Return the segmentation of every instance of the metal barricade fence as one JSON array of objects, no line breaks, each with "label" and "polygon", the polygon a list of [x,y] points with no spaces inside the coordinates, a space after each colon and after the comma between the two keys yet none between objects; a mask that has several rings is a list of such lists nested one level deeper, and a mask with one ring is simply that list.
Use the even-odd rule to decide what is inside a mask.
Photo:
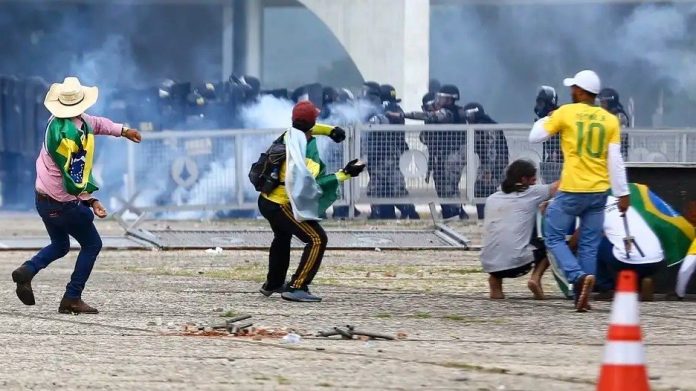
[{"label": "metal barricade fence", "polygon": [[[254,217],[258,195],[248,180],[248,173],[251,166],[266,149],[283,133],[284,129],[262,129],[255,130],[171,131],[145,134],[141,144],[129,144],[127,150],[127,170],[125,207],[132,211],[152,214],[159,218],[198,218],[224,216]],[[347,147],[319,138],[318,142],[321,155],[327,166],[327,171],[332,172],[342,168],[344,151]],[[347,198],[338,200],[337,205],[347,205]],[[247,213],[233,212],[247,209]]]},{"label": "metal barricade fence", "polygon": [[[367,163],[367,173],[345,184],[343,194],[335,206],[376,205],[426,205],[431,202],[447,205],[482,204],[487,196],[496,191],[510,162],[520,158],[528,159],[538,164],[541,181],[549,183],[559,178],[562,162],[559,143],[532,144],[528,143],[529,124],[483,124],[475,125],[366,125],[347,129],[348,137],[344,143],[336,144],[327,137],[318,137],[320,152],[329,173],[339,170],[352,157],[360,158]],[[255,211],[258,194],[248,181],[247,174],[251,165],[283,131],[283,129],[255,130],[171,131],[145,134],[141,145],[129,144],[125,147],[113,147],[106,159],[128,157],[124,172],[105,172],[104,177],[124,177],[123,183],[101,189],[117,195],[126,209],[160,218],[193,218],[240,215],[236,213],[223,214],[237,210]],[[662,162],[683,163],[696,162],[696,130],[688,129],[671,130],[629,129],[624,131],[627,136],[627,163]],[[112,166],[114,162],[109,161],[103,166]]]},{"label": "metal barricade fence", "polygon": [[527,158],[539,163],[541,156],[541,146],[529,144],[528,137],[530,126],[525,124],[452,125],[367,125],[358,128],[356,145],[360,148],[356,152],[367,164],[367,174],[352,182],[355,202],[375,205],[422,204],[433,202],[444,204],[455,204],[481,202],[497,189],[509,161],[519,158]]}]

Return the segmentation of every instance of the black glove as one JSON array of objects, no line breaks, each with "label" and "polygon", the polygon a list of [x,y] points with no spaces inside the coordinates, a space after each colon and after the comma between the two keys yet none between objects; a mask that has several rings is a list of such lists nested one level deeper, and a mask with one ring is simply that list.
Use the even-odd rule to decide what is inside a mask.
[{"label": "black glove", "polygon": [[342,128],[338,127],[334,127],[331,131],[329,135],[329,136],[334,142],[339,143],[345,140],[346,138],[346,133]]},{"label": "black glove", "polygon": [[347,164],[343,170],[343,172],[344,172],[352,177],[356,177],[364,170],[365,166],[365,164],[361,162],[358,165],[358,159],[353,159]]}]

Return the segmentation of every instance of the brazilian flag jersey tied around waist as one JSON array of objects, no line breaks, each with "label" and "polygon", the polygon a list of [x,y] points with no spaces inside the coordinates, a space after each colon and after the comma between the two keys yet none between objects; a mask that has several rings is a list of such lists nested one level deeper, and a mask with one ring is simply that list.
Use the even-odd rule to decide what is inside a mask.
[{"label": "brazilian flag jersey tied around waist", "polygon": [[71,119],[57,118],[53,117],[49,120],[45,136],[45,148],[61,172],[64,189],[71,195],[78,196],[83,193],[91,193],[98,190],[92,174],[95,144],[93,130],[83,118],[81,129],[77,128]]}]

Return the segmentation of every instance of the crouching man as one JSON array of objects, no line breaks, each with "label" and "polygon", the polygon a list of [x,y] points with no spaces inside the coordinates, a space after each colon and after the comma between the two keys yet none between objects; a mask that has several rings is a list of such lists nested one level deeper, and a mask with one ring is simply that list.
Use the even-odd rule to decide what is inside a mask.
[{"label": "crouching man", "polygon": [[[313,129],[319,111],[310,101],[303,101],[296,104],[292,112],[292,126],[275,142],[285,144],[285,159],[281,165],[279,175],[279,185],[272,190],[260,195],[258,202],[260,212],[269,222],[274,234],[269,253],[269,267],[266,281],[260,290],[263,295],[270,296],[274,293],[281,293],[281,297],[286,300],[300,302],[320,302],[321,298],[311,293],[308,288],[319,269],[328,240],[325,232],[319,223],[326,210],[338,197],[339,183],[358,176],[366,167],[356,159],[348,163],[345,168],[335,173],[325,173],[326,168],[319,155],[316,140],[313,136]],[[290,260],[291,242],[293,235],[299,238],[305,245],[301,260],[289,283],[285,282]]]},{"label": "crouching man", "polygon": [[[603,293],[599,298],[610,297],[615,284],[615,278],[621,270],[633,270],[638,274],[640,285],[640,295],[642,301],[652,301],[653,295],[653,284],[652,277],[660,270],[664,256],[660,241],[656,235],[634,207],[629,207],[624,217],[618,210],[618,199],[609,195],[605,209],[604,232],[605,236],[600,243],[597,262],[597,290]],[[627,231],[627,227],[630,227],[630,238]]]},{"label": "crouching man", "polygon": [[541,281],[543,274],[549,265],[546,255],[546,249],[542,242],[536,238],[535,225],[537,212],[541,204],[551,198],[557,190],[558,184],[546,185],[536,185],[536,168],[532,162],[518,159],[508,166],[501,189],[487,198],[484,208],[485,215],[483,245],[481,260],[484,271],[489,274],[490,299],[504,299],[502,284],[503,279],[521,277],[533,269],[531,277],[527,284],[536,299],[545,299]]}]

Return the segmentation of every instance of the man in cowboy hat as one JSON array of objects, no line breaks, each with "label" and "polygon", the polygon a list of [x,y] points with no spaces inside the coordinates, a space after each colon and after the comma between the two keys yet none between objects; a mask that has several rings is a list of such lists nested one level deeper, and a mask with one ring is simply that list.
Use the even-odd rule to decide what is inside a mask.
[{"label": "man in cowboy hat", "polygon": [[91,194],[98,189],[91,175],[94,153],[94,135],[110,135],[116,137],[125,137],[138,144],[142,139],[139,132],[105,118],[87,115],[84,111],[96,103],[98,96],[98,87],[83,87],[76,77],[66,77],[63,83],[56,83],[51,86],[43,103],[52,115],[47,126],[44,144],[36,161],[37,178],[35,184],[37,210],[43,221],[52,243],[11,273],[12,279],[17,285],[16,294],[25,305],[35,305],[35,300],[31,285],[32,278],[52,262],[65,256],[70,248],[69,236],[75,238],[81,247],[72,276],[59,306],[59,313],[99,313],[96,309],[82,301],[81,295],[102,246],[102,241],[93,222],[95,215],[103,219],[107,214],[105,207]]}]

